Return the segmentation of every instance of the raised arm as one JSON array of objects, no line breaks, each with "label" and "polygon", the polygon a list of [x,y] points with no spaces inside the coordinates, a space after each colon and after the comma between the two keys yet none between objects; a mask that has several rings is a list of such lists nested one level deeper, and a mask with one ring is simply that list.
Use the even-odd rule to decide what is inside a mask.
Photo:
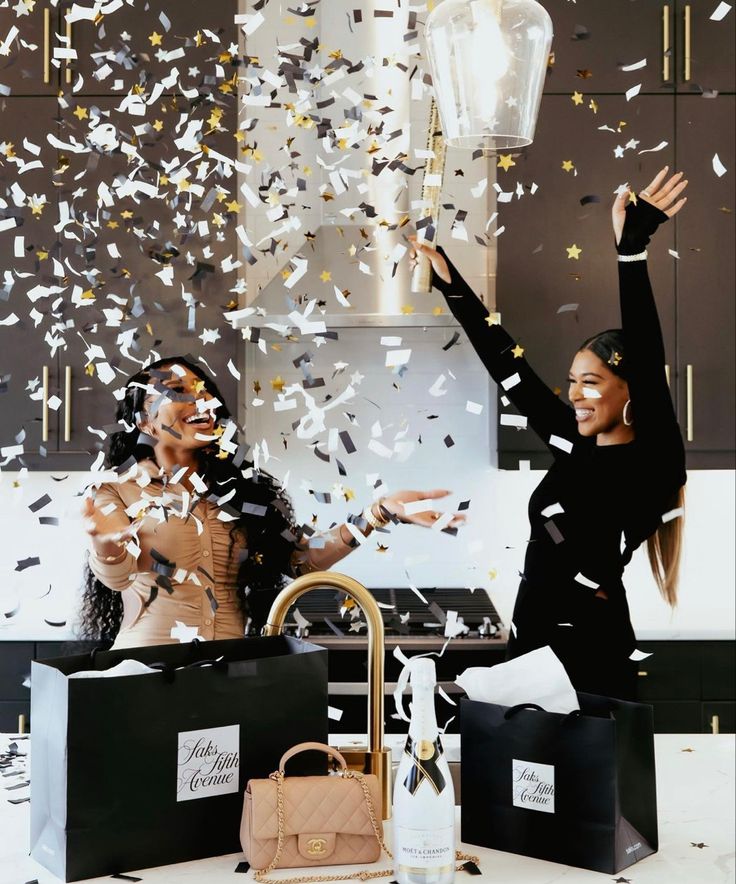
[{"label": "raised arm", "polygon": [[647,270],[646,247],[657,228],[683,208],[686,198],[678,198],[687,184],[680,172],[667,179],[667,166],[633,200],[627,190],[618,195],[613,208],[613,221],[619,255],[619,275],[622,324],[626,343],[627,379],[637,442],[661,453],[663,459],[675,463],[684,476],[684,450],[665,373],[665,350],[657,309]]},{"label": "raised arm", "polygon": [[514,405],[528,420],[529,425],[557,457],[565,450],[550,441],[552,437],[560,437],[571,443],[580,442],[573,412],[539,377],[529,365],[523,355],[523,349],[493,317],[447,257],[443,249],[436,250],[412,240],[413,248],[428,256],[433,266],[433,283],[444,296],[449,308],[464,330],[471,344],[491,376]]}]

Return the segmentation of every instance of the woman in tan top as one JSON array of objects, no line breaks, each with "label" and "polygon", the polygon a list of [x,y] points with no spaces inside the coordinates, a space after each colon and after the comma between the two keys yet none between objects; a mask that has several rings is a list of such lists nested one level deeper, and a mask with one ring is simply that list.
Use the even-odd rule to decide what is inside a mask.
[{"label": "woman in tan top", "polygon": [[[447,495],[449,491],[399,491],[366,508],[362,514],[317,537],[308,526],[296,526],[290,501],[276,480],[244,459],[248,448],[237,441],[237,428],[212,379],[199,366],[182,356],[156,361],[130,378],[116,416],[123,429],[111,435],[108,462],[118,479],[100,484],[94,497],[85,499],[84,518],[91,542],[81,616],[83,636],[114,640],[114,649],[170,643],[197,635],[206,640],[243,637],[247,617],[256,631],[264,624],[271,603],[287,579],[308,571],[329,569],[359,544],[356,536],[396,520],[430,527],[441,514],[432,510],[406,515],[403,504]],[[464,518],[456,514],[446,530],[453,530]]]}]

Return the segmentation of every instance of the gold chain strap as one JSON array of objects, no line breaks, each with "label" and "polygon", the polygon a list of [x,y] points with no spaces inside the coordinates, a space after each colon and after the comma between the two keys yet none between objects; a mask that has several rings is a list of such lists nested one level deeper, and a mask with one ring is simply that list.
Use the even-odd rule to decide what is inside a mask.
[{"label": "gold chain strap", "polygon": [[[314,882],[345,881],[357,879],[362,881],[391,876],[395,873],[393,869],[374,871],[362,870],[342,875],[322,876],[301,876],[286,878],[270,879],[266,876],[276,869],[282,853],[285,833],[285,804],[283,791],[285,776],[282,771],[276,771],[269,776],[276,782],[277,795],[278,836],[276,852],[272,861],[266,868],[254,871],[254,880],[260,884],[314,884]],[[393,855],[383,839],[368,786],[362,773],[350,769],[339,774],[345,778],[358,780],[363,792],[374,834],[383,851],[393,860]],[[479,857],[456,852],[456,861],[471,861],[477,865]],[[463,864],[456,866],[457,871],[463,870]]]}]

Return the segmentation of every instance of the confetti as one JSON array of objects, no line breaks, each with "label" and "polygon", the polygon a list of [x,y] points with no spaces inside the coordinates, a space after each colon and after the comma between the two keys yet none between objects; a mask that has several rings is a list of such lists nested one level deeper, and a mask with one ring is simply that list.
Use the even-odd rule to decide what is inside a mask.
[{"label": "confetti", "polygon": [[638,95],[641,89],[642,84],[640,83],[626,90],[625,95],[627,101],[629,101]]},{"label": "confetti", "polygon": [[713,170],[718,177],[722,177],[728,171],[721,161],[717,153],[713,155],[712,164]]},{"label": "confetti", "polygon": [[730,11],[732,7],[731,5],[725,2],[720,2],[711,15],[710,20],[718,22],[724,19],[725,17]]}]

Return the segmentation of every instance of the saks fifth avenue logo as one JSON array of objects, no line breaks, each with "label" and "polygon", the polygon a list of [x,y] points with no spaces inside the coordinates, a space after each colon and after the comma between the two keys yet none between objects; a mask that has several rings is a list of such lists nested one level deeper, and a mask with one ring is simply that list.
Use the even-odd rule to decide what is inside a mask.
[{"label": "saks fifth avenue logo", "polygon": [[545,812],[554,813],[554,766],[550,765],[513,759],[512,766],[513,805],[519,807]]},{"label": "saks fifth avenue logo", "polygon": [[239,725],[234,725],[178,733],[177,801],[183,801],[235,792],[239,790]]}]

